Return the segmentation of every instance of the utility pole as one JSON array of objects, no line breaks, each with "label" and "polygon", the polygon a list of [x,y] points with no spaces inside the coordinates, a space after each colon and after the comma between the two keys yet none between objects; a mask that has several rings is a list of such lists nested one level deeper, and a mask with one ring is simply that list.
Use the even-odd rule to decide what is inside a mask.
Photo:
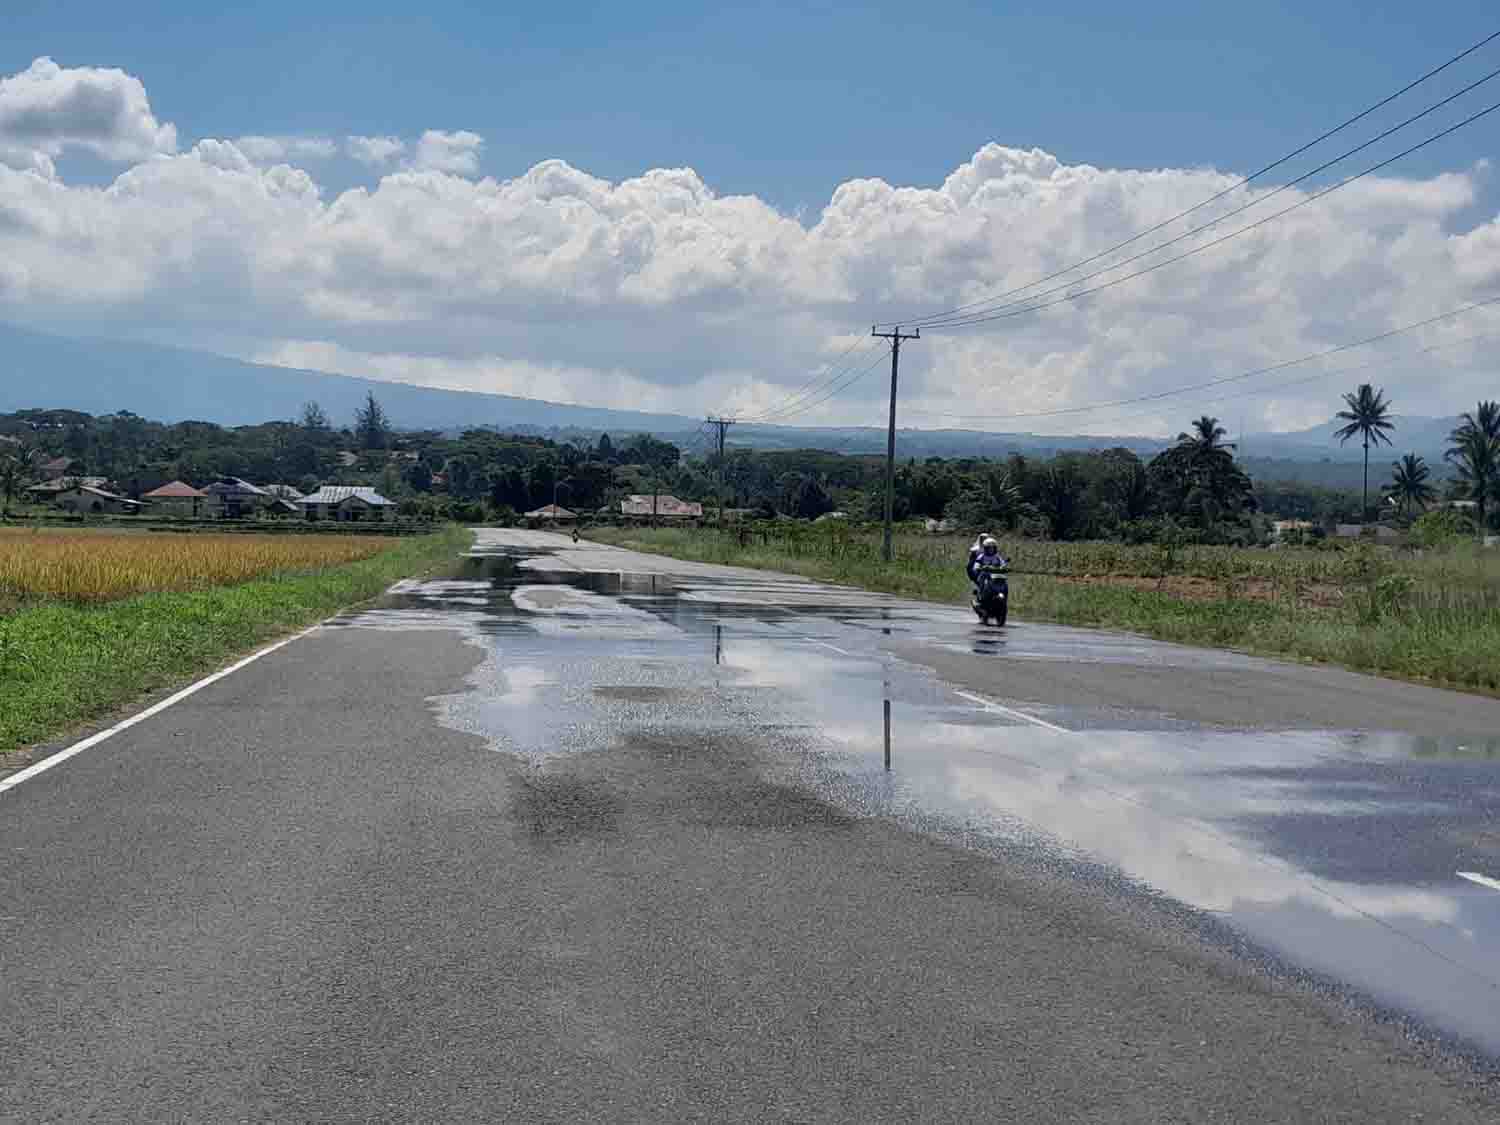
[{"label": "utility pole", "polygon": [[893,524],[896,416],[899,357],[902,340],[920,339],[920,330],[904,334],[897,325],[889,332],[881,332],[872,327],[872,336],[891,340],[891,380],[889,413],[883,558],[888,564],[893,558]]},{"label": "utility pole", "polygon": [[722,530],[724,522],[724,497],[726,485],[725,462],[725,440],[727,428],[736,422],[732,419],[708,417],[705,422],[717,428],[717,440],[719,471],[719,523]]}]

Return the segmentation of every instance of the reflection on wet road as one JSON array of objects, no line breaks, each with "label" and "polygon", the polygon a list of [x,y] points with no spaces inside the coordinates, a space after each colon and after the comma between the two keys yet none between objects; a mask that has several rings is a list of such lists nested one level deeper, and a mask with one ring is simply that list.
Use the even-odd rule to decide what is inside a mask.
[{"label": "reflection on wet road", "polygon": [[[1500,736],[1302,729],[1225,729],[1183,719],[1171,705],[1173,667],[1254,675],[1260,661],[1066,629],[1018,624],[1003,632],[980,628],[963,612],[752,572],[674,562],[537,534],[482,531],[475,553],[451,580],[406,583],[382,606],[343,620],[353,628],[462,630],[486,657],[458,692],[431,701],[439,721],[545,766],[555,756],[609,748],[626,731],[754,735],[773,751],[768,770],[853,814],[887,818],[997,854],[1057,866],[1197,912],[1205,932],[1483,1053],[1500,1058],[1500,764]],[[1004,669],[1021,663],[1156,669],[1164,675],[1161,707],[1059,706],[1006,698]],[[973,682],[940,677],[912,654],[929,649],[974,661]]]}]

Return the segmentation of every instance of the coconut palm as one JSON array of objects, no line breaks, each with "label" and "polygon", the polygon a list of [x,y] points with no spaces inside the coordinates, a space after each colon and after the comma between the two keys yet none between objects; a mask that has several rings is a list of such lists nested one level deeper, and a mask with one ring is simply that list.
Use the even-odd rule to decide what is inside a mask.
[{"label": "coconut palm", "polygon": [[1209,463],[1231,455],[1236,445],[1222,440],[1227,435],[1227,431],[1219,425],[1217,418],[1204,415],[1193,422],[1191,432],[1179,434],[1178,442],[1192,445],[1196,454],[1195,459]]},{"label": "coconut palm", "polygon": [[1436,496],[1435,490],[1428,482],[1431,472],[1423,457],[1408,453],[1399,461],[1393,462],[1392,495],[1405,515],[1409,515],[1413,505],[1424,507]]},{"label": "coconut palm", "polygon": [[1376,391],[1369,383],[1360,385],[1355,392],[1347,393],[1343,396],[1347,409],[1337,413],[1336,418],[1347,423],[1335,432],[1342,445],[1356,435],[1362,435],[1364,451],[1364,471],[1362,495],[1362,513],[1368,518],[1368,481],[1369,451],[1372,444],[1392,444],[1387,432],[1395,428],[1395,423],[1390,417],[1390,403],[1385,399],[1383,390]]},{"label": "coconut palm", "polygon": [[1450,434],[1450,446],[1444,456],[1452,463],[1468,497],[1475,501],[1481,530],[1486,527],[1486,501],[1500,491],[1500,402],[1481,401],[1474,412],[1467,412],[1460,416],[1460,424]]}]

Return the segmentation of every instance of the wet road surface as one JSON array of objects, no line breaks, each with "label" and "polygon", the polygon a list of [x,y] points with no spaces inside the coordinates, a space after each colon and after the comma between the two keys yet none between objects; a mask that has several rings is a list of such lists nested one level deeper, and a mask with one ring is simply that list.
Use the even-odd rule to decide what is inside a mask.
[{"label": "wet road surface", "polygon": [[532,1120],[1487,1120],[1498,1105],[1489,1073],[1500,1044],[1500,703],[1342,673],[1022,622],[986,630],[965,613],[754,572],[674,562],[533,533],[486,531],[455,577],[414,583],[1,797],[0,1058],[4,1120],[410,1120],[513,1117]]}]

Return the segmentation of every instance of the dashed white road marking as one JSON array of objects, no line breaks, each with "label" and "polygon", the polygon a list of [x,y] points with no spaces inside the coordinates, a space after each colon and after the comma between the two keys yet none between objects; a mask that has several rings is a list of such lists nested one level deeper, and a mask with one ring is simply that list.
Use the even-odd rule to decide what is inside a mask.
[{"label": "dashed white road marking", "polygon": [[813,643],[832,650],[845,656],[853,657],[854,654],[844,649],[823,640],[814,639]]},{"label": "dashed white road marking", "polygon": [[971,692],[955,690],[956,695],[986,708],[1058,733],[1076,733],[1033,715],[1004,705]]},{"label": "dashed white road marking", "polygon": [[235,663],[196,682],[138,713],[63,750],[9,776],[0,781],[1,794],[130,728],[162,712],[202,690],[257,661],[318,630],[321,626],[317,625],[257,651]]},{"label": "dashed white road marking", "polygon": [[1495,879],[1476,872],[1460,871],[1455,873],[1460,877],[1469,881],[1496,891],[1500,891],[1500,880]]}]

